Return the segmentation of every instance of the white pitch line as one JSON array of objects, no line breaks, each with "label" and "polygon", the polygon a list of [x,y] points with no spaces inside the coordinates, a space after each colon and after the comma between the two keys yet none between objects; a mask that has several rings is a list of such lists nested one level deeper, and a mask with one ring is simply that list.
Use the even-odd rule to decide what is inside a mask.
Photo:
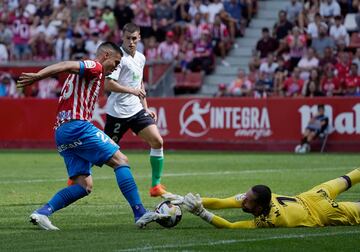
[{"label": "white pitch line", "polygon": [[302,234],[287,235],[283,235],[273,236],[261,238],[236,239],[228,240],[222,240],[203,243],[192,243],[173,245],[165,245],[147,246],[134,248],[126,249],[115,250],[115,252],[125,252],[140,251],[149,250],[170,249],[187,248],[197,246],[211,246],[225,244],[229,244],[244,243],[262,241],[273,240],[290,239],[320,237],[333,236],[355,234],[360,234],[360,231],[350,231],[348,232],[344,232],[322,233],[316,233],[310,234],[306,233]]},{"label": "white pitch line", "polygon": [[[301,171],[303,172],[305,171],[314,172],[314,169],[303,169],[299,170],[291,169],[283,169],[265,169],[261,170],[257,169],[253,170],[228,171],[206,172],[205,171],[201,172],[174,173],[168,173],[163,175],[163,177],[176,177],[197,176],[212,176],[223,175],[246,174],[269,173],[295,172]],[[20,180],[4,181],[0,181],[0,185],[3,184],[12,184],[33,183],[56,182],[66,181],[66,178],[59,178],[55,179],[38,179]],[[339,170],[342,168],[336,167],[322,168],[317,171],[330,171]],[[103,180],[114,179],[114,176],[102,176],[104,177],[99,177],[93,178],[96,180]],[[135,173],[134,178],[150,178],[150,175],[136,175]]]}]

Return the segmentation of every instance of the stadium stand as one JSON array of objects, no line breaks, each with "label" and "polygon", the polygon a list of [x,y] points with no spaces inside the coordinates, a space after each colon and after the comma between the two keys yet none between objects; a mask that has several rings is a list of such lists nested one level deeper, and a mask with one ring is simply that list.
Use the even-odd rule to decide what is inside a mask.
[{"label": "stadium stand", "polygon": [[[284,87],[299,89],[298,85],[292,83],[284,85],[285,81],[291,82],[294,68],[300,67],[300,77],[303,81],[302,91],[294,93],[303,97],[308,86],[313,90],[312,95],[349,95],[344,80],[349,73],[352,60],[358,62],[356,51],[360,46],[359,31],[360,5],[358,0],[347,1],[327,0],[269,0],[265,1],[247,0],[213,0],[209,1],[193,0],[133,0],[103,0],[99,1],[87,0],[6,0],[0,2],[0,62],[4,67],[0,67],[0,72],[9,75],[5,67],[15,61],[28,62],[29,67],[36,61],[48,62],[71,59],[94,58],[94,50],[101,41],[108,40],[121,44],[121,29],[125,23],[132,21],[140,26],[143,38],[138,50],[145,53],[148,59],[152,61],[165,60],[174,62],[175,82],[168,84],[174,87],[176,93],[195,93],[204,96],[212,96],[218,92],[220,83],[227,93],[232,93],[229,89],[236,80],[239,70],[245,70],[248,90],[250,84],[251,91],[240,96],[262,97],[290,95],[295,92],[288,92]],[[266,62],[268,52],[274,55],[270,68],[277,67],[271,76],[260,67]],[[320,81],[308,82],[311,68],[316,68]],[[266,89],[266,95],[259,95],[258,88],[264,81],[270,84]],[[167,70],[159,67],[153,71],[158,75]],[[38,89],[25,95],[38,95]],[[358,86],[352,96],[360,93]],[[307,56],[313,48],[314,56]],[[325,86],[336,91],[324,90]],[[17,75],[9,77],[16,81]],[[3,85],[2,90],[9,90]],[[314,62],[318,60],[318,68]],[[10,95],[9,91],[2,94]],[[328,84],[324,85],[324,78]],[[20,94],[14,97],[24,96]]]}]

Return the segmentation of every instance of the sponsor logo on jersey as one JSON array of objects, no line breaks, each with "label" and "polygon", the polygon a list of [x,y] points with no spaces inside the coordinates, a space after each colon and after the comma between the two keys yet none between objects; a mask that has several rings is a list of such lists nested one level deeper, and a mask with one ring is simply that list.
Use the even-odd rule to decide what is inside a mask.
[{"label": "sponsor logo on jersey", "polygon": [[84,63],[86,68],[95,68],[96,66],[96,62],[94,61],[89,60],[85,60]]},{"label": "sponsor logo on jersey", "polygon": [[182,107],[179,115],[180,127],[180,135],[185,135],[193,137],[200,137],[206,135],[211,130],[232,130],[235,137],[252,138],[256,140],[263,137],[270,137],[272,134],[268,110],[266,107],[234,107],[212,106],[210,100],[204,104],[199,100],[191,100]]}]

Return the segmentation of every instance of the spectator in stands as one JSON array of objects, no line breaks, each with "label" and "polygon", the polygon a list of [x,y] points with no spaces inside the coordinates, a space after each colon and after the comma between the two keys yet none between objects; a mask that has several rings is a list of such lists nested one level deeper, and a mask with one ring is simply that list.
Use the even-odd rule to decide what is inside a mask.
[{"label": "spectator in stands", "polygon": [[282,57],[279,57],[277,61],[278,65],[277,69],[275,70],[274,81],[274,95],[282,95],[282,91],[283,83],[287,77],[288,75],[288,70]]},{"label": "spectator in stands", "polygon": [[295,24],[297,20],[299,15],[302,11],[303,9],[303,5],[302,3],[297,1],[298,0],[292,0],[285,6],[284,10],[286,11],[288,19],[291,23]]},{"label": "spectator in stands", "polygon": [[50,2],[50,0],[43,0],[39,2],[40,4],[36,11],[35,15],[40,17],[40,21],[41,20],[45,17],[43,16],[51,16],[53,12],[53,10],[52,6]]},{"label": "spectator in stands", "polygon": [[154,32],[152,28],[152,22],[151,17],[153,10],[153,5],[152,0],[135,0],[131,5],[131,9],[133,10],[134,14],[134,18],[133,22],[140,27],[141,38],[142,38],[145,45],[146,46],[147,46],[149,37],[151,37],[152,36]]},{"label": "spectator in stands", "polygon": [[220,0],[210,0],[210,2],[208,6],[208,22],[211,24],[213,24],[215,19],[216,14],[219,14],[220,12],[220,11],[224,10],[224,6],[222,1]]},{"label": "spectator in stands", "polygon": [[173,31],[168,31],[166,34],[166,40],[160,43],[159,47],[158,48],[158,54],[161,60],[170,61],[177,60],[177,59],[179,52],[179,47],[178,43],[174,41],[174,37],[175,35]]},{"label": "spectator in stands", "polygon": [[66,1],[64,0],[59,0],[58,6],[55,8],[50,18],[51,22],[51,25],[58,27],[62,26],[64,24],[70,24],[71,22],[71,12],[70,8],[66,5]]},{"label": "spectator in stands", "polygon": [[236,79],[230,83],[230,84],[227,89],[229,95],[232,96],[250,96],[252,91],[252,83],[248,79],[244,70],[242,69],[238,69],[238,73]]},{"label": "spectator in stands", "polygon": [[52,60],[54,55],[53,49],[53,42],[48,39],[47,38],[44,32],[39,32],[31,44],[33,59],[38,60],[48,60],[46,61]]},{"label": "spectator in stands", "polygon": [[[242,37],[244,35],[247,22],[243,19],[242,14],[245,7],[246,9],[246,5],[243,4],[241,0],[230,0],[224,2],[224,11],[227,13],[234,23],[235,33],[238,31]],[[235,35],[234,33],[233,39],[235,39]]]},{"label": "spectator in stands", "polygon": [[279,14],[279,18],[278,22],[275,23],[274,27],[273,32],[277,40],[280,40],[286,37],[292,29],[293,28],[293,24],[287,20],[287,14],[284,10],[280,10],[278,16]]},{"label": "spectator in stands", "polygon": [[311,97],[324,96],[324,95],[320,90],[320,77],[317,69],[312,69],[310,73],[309,79],[304,82],[304,85],[302,91],[303,96],[307,97]]},{"label": "spectator in stands", "polygon": [[74,26],[73,32],[77,34],[81,34],[82,36],[87,37],[90,33],[89,26],[89,22],[85,17],[81,16],[79,18]]},{"label": "spectator in stands", "polygon": [[334,40],[337,45],[342,44],[346,44],[344,45],[348,46],[350,42],[350,38],[348,33],[344,25],[343,24],[342,17],[340,16],[336,16],[335,19],[335,24],[331,26],[330,31],[330,35]]},{"label": "spectator in stands", "polygon": [[0,20],[0,39],[5,46],[9,49],[11,48],[11,46],[13,34],[11,30],[7,25],[5,21]]},{"label": "spectator in stands", "polygon": [[205,29],[202,35],[200,40],[195,44],[194,53],[195,53],[193,61],[188,64],[188,68],[193,72],[200,71],[204,70],[206,74],[210,74],[213,69],[213,54],[211,42],[208,37],[210,33],[206,30]]},{"label": "spectator in stands", "polygon": [[61,86],[59,86],[59,82],[56,78],[52,77],[38,81],[38,91],[36,97],[41,99],[56,98],[58,97],[61,91]]},{"label": "spectator in stands", "polygon": [[341,84],[344,83],[346,76],[349,73],[351,65],[351,61],[348,52],[339,52],[338,55],[338,60],[336,64],[335,65],[335,74],[341,83]]},{"label": "spectator in stands", "polygon": [[72,41],[68,38],[66,36],[66,28],[60,28],[59,33],[59,35],[55,42],[55,59],[58,61],[62,61],[69,60],[71,51]]},{"label": "spectator in stands", "polygon": [[157,41],[164,41],[165,39],[166,32],[170,30],[173,25],[175,21],[175,18],[174,11],[170,3],[170,0],[162,0],[157,4],[155,6],[154,13],[153,28],[154,32],[155,30],[155,35],[157,39]]},{"label": "spectator in stands", "polygon": [[117,22],[111,7],[109,6],[105,6],[102,16],[102,19],[107,25],[112,32],[117,31],[118,31]]},{"label": "spectator in stands", "polygon": [[31,57],[31,49],[29,45],[30,37],[30,30],[29,19],[27,18],[23,15],[24,11],[23,7],[19,5],[19,8],[15,11],[15,15],[12,19],[12,29],[13,35],[12,40],[14,48],[12,56],[13,56],[13,59],[18,60],[29,60]]},{"label": "spectator in stands", "polygon": [[84,18],[86,20],[89,18],[90,14],[87,7],[86,6],[86,0],[76,0],[75,2],[74,0],[74,5],[72,6],[71,13],[71,24],[74,25],[77,23],[80,18]]},{"label": "spectator in stands", "polygon": [[296,67],[295,67],[290,77],[287,78],[284,82],[283,88],[283,92],[285,95],[286,96],[294,97],[295,96],[301,96],[304,83],[304,80],[300,78],[300,69]]},{"label": "spectator in stands", "polygon": [[84,39],[82,35],[78,33],[77,33],[75,34],[74,35],[74,43],[71,48],[71,56],[70,56],[72,60],[81,60],[87,58],[87,52],[85,48],[85,43]]},{"label": "spectator in stands", "polygon": [[346,91],[345,89],[345,94],[351,96],[359,96],[360,94],[360,76],[358,73],[358,65],[352,62],[350,71],[348,74],[345,79],[345,85]]},{"label": "spectator in stands", "polygon": [[318,38],[319,34],[320,27],[322,27],[323,26],[326,30],[328,27],[326,23],[322,21],[322,17],[321,17],[320,13],[316,13],[314,19],[314,21],[309,23],[308,27],[307,28],[307,34],[309,34],[311,39],[314,40],[312,39]]},{"label": "spectator in stands", "polygon": [[315,50],[318,56],[321,58],[324,56],[324,51],[326,47],[329,47],[333,49],[336,48],[335,42],[334,39],[327,34],[327,28],[320,26],[319,33],[319,37],[312,40],[312,45],[311,45]]},{"label": "spectator in stands", "polygon": [[219,84],[218,85],[218,89],[216,93],[215,92],[214,97],[225,97],[229,95],[227,89],[227,85],[225,83],[221,83]]},{"label": "spectator in stands", "polygon": [[325,114],[325,107],[322,103],[318,105],[318,110],[317,114],[313,117],[312,116],[303,134],[300,145],[296,146],[295,151],[297,153],[305,153],[310,151],[310,143],[318,137],[327,130],[329,122],[328,118]]},{"label": "spectator in stands", "polygon": [[192,19],[194,19],[195,15],[198,13],[200,13],[201,20],[202,22],[206,22],[208,19],[209,12],[208,11],[208,6],[204,5],[202,2],[202,0],[195,0],[190,2],[190,6],[189,13]]},{"label": "spectator in stands", "polygon": [[318,67],[319,65],[319,59],[315,56],[315,52],[313,48],[311,48],[311,47],[307,49],[307,52],[305,56],[303,56],[297,65],[301,72],[300,75],[301,78],[306,81],[309,78],[311,70]]},{"label": "spectator in stands", "polygon": [[290,70],[297,66],[298,63],[304,54],[306,49],[306,39],[305,35],[301,34],[301,33],[300,29],[296,26],[292,28],[292,34],[289,34],[286,38],[287,43],[289,48],[290,48]]},{"label": "spectator in stands", "polygon": [[54,38],[58,35],[58,31],[56,27],[55,26],[51,24],[51,20],[49,15],[44,15],[42,19],[41,23],[42,24],[37,27],[35,32],[36,32],[35,36],[40,35],[38,34],[42,33],[46,36],[45,37],[49,44],[50,43],[52,42]]},{"label": "spectator in stands", "polygon": [[0,97],[7,97],[18,98],[23,96],[23,95],[20,90],[16,88],[16,84],[13,78],[7,73],[0,75]]},{"label": "spectator in stands", "polygon": [[194,45],[192,41],[188,41],[187,43],[183,43],[183,47],[179,54],[179,58],[181,70],[184,72],[185,72],[189,69],[188,65],[189,67],[190,62],[192,62],[195,56],[194,47]]},{"label": "spectator in stands", "polygon": [[330,63],[330,64],[335,65],[337,62],[337,60],[333,53],[333,51],[332,47],[326,47],[324,50],[324,55],[321,59],[320,57],[319,67],[322,68],[326,66],[326,65]]},{"label": "spectator in stands", "polygon": [[360,76],[360,48],[357,48],[356,53],[352,62],[353,63],[357,64],[358,68],[358,73]]},{"label": "spectator in stands", "polygon": [[88,27],[87,35],[90,36],[91,34],[98,33],[103,41],[109,39],[111,32],[110,28],[108,26],[104,20],[102,18],[102,10],[100,9],[96,9],[95,13],[95,17],[89,20]]},{"label": "spectator in stands", "polygon": [[134,17],[134,13],[132,9],[126,4],[126,0],[117,0],[115,7],[113,11],[114,15],[116,19],[118,28],[121,30],[122,30],[124,25],[133,21]]},{"label": "spectator in stands", "polygon": [[357,25],[357,29],[359,33],[360,31],[360,4],[358,7],[358,12],[355,17],[355,21]]},{"label": "spectator in stands", "polygon": [[340,6],[336,0],[321,0],[320,7],[320,15],[325,18],[326,18],[326,20],[330,21],[333,17],[341,15],[341,11]]},{"label": "spectator in stands", "polygon": [[189,0],[177,0],[174,5],[173,8],[175,12],[175,20],[176,26],[183,27],[189,22],[191,21],[191,17],[189,13],[190,7],[190,5]]},{"label": "spectator in stands", "polygon": [[223,24],[219,14],[217,14],[214,21],[213,25],[212,25],[210,34],[212,41],[212,46],[215,53],[215,54],[220,56],[222,60],[221,61],[222,65],[225,66],[230,66],[230,65],[225,59],[225,57],[231,46],[229,34],[227,27]]},{"label": "spectator in stands", "polygon": [[7,62],[9,59],[9,55],[7,47],[0,38],[0,63],[5,62]]},{"label": "spectator in stands", "polygon": [[260,55],[260,59],[265,59],[268,55],[269,53],[273,53],[277,50],[279,45],[278,41],[270,36],[269,30],[267,27],[263,27],[265,28],[262,28],[262,38],[259,40],[258,41],[256,45],[256,50],[259,54]]},{"label": "spectator in stands", "polygon": [[275,61],[274,63],[274,58],[273,54],[269,53],[265,62],[261,63],[260,68],[260,73],[262,78],[263,79],[261,80],[266,82],[266,85],[269,85],[272,89],[274,79],[275,71],[278,67],[279,66]]},{"label": "spectator in stands", "polygon": [[152,37],[149,38],[149,42],[148,46],[145,50],[145,54],[147,62],[148,61],[153,61],[158,60],[159,56],[158,55],[158,47],[156,39],[153,35]]},{"label": "spectator in stands", "polygon": [[186,37],[187,39],[193,41],[195,44],[201,38],[201,34],[206,30],[209,31],[210,27],[211,26],[205,23],[202,23],[202,15],[199,11],[198,13],[196,13],[192,22],[187,25]]},{"label": "spectator in stands", "polygon": [[100,38],[99,34],[96,32],[95,32],[91,34],[90,38],[86,40],[85,45],[85,49],[87,52],[87,54],[91,60],[95,59],[96,55],[96,52],[99,45],[103,42]]},{"label": "spectator in stands", "polygon": [[329,97],[331,96],[338,95],[342,93],[341,84],[340,80],[335,76],[333,66],[330,64],[329,64],[325,66],[324,73],[320,83],[322,92],[324,93],[324,95]]},{"label": "spectator in stands", "polygon": [[255,83],[254,88],[254,97],[257,98],[265,98],[269,96],[273,91],[273,83],[268,80],[265,72],[259,72],[258,79]]}]

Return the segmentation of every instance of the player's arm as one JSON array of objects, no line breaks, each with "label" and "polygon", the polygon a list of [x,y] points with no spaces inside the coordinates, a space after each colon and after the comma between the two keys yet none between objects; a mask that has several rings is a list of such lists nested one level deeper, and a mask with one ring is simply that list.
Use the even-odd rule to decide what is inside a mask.
[{"label": "player's arm", "polygon": [[[156,113],[148,108],[146,97],[145,96],[141,98],[140,97],[140,101],[145,111],[156,121],[157,121],[157,117]],[[142,80],[141,86],[141,90],[144,90],[145,93],[145,87],[143,82]]]},{"label": "player's arm", "polygon": [[223,199],[217,198],[201,198],[203,206],[206,208],[211,209],[216,209],[235,208],[242,208],[242,202],[243,200],[240,194],[235,196]]},{"label": "player's arm", "polygon": [[254,220],[252,220],[233,222],[233,223],[226,220],[218,216],[214,215],[210,222],[212,225],[218,228],[238,229],[240,228],[245,229],[256,228],[256,225]]},{"label": "player's arm", "polygon": [[77,74],[81,72],[82,71],[80,70],[85,68],[83,62],[75,61],[64,61],[49,66],[43,69],[36,73],[22,73],[17,82],[17,86],[18,88],[30,85],[37,81],[56,75],[63,72],[75,73]]},{"label": "player's arm", "polygon": [[122,93],[128,93],[139,97],[140,98],[147,96],[145,90],[141,89],[137,89],[125,86],[110,78],[106,78],[104,87],[105,91],[109,92]]}]

